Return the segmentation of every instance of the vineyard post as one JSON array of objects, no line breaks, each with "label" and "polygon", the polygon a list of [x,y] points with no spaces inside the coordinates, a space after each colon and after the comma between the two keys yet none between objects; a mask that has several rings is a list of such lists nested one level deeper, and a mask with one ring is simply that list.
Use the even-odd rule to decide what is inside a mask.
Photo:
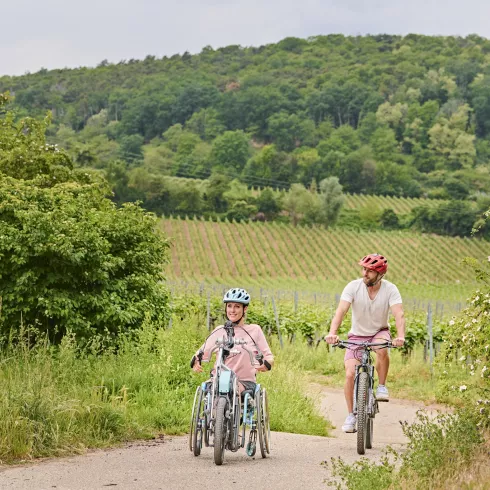
[{"label": "vineyard post", "polygon": [[281,348],[283,348],[283,343],[282,336],[280,331],[280,327],[278,315],[276,306],[274,298],[274,296],[271,296],[271,299],[274,313],[278,335],[279,340]]},{"label": "vineyard post", "polygon": [[210,292],[208,289],[207,300],[207,310],[206,325],[209,332],[211,328],[210,321]]},{"label": "vineyard post", "polygon": [[430,302],[428,306],[427,325],[429,336],[429,355],[430,367],[431,377],[433,374],[433,361],[434,357],[433,344],[433,337],[432,320],[433,322],[432,313],[432,307]]}]

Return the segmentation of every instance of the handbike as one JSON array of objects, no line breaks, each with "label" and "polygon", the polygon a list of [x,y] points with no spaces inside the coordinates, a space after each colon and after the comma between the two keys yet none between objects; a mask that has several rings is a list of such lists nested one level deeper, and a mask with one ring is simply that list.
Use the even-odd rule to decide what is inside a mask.
[{"label": "handbike", "polygon": [[355,351],[355,356],[360,362],[355,369],[353,412],[357,419],[357,452],[361,455],[365,455],[365,449],[371,449],[373,442],[374,420],[376,413],[379,413],[378,401],[376,398],[374,390],[374,366],[372,363],[371,352],[375,350],[394,347],[390,341],[380,342],[372,342],[346,341],[340,340],[333,346],[349,349]]},{"label": "handbike", "polygon": [[[216,352],[215,372],[211,379],[201,384],[196,390],[191,418],[189,438],[189,448],[195,456],[199,455],[203,446],[214,448],[214,461],[216,465],[222,465],[226,448],[234,453],[245,446],[246,436],[246,429],[249,428],[248,441],[246,448],[247,455],[251,457],[255,455],[257,436],[262,457],[265,458],[270,452],[270,429],[267,391],[257,383],[254,390],[248,389],[243,390],[240,397],[237,377],[233,370],[225,365],[225,360],[231,355],[235,355],[239,353],[234,347],[240,345],[248,353],[252,365],[262,364],[263,353],[255,355],[245,346],[249,343],[243,339],[234,337],[233,325],[227,323],[224,328],[224,336],[218,339],[215,346],[211,350],[209,358]],[[210,362],[202,360],[203,354],[202,350],[197,357],[198,362]]]}]

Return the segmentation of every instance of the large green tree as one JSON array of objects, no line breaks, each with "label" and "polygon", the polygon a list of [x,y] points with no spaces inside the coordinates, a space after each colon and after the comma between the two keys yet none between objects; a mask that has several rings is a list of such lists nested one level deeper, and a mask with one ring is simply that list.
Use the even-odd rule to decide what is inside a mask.
[{"label": "large green tree", "polygon": [[[0,327],[5,335],[26,325],[45,330],[54,341],[69,330],[81,339],[87,339],[95,334],[114,335],[139,326],[146,319],[162,324],[167,312],[167,294],[162,284],[162,267],[166,260],[167,241],[155,230],[155,218],[136,205],[128,204],[118,209],[107,197],[109,190],[107,183],[94,174],[73,170],[70,159],[65,152],[45,143],[46,122],[41,123],[31,119],[16,120],[13,113],[8,112],[0,120],[0,236],[0,294],[2,305]],[[3,95],[0,100],[0,110],[9,100]]]}]

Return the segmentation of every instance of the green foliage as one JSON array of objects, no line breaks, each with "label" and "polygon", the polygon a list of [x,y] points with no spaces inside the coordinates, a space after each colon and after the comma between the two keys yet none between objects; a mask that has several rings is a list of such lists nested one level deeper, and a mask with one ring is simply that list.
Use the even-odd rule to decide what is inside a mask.
[{"label": "green foliage", "polygon": [[[456,199],[469,198],[475,192],[490,192],[490,180],[480,178],[488,165],[490,86],[485,57],[490,41],[477,36],[453,37],[408,35],[348,37],[331,35],[305,39],[289,38],[260,48],[235,46],[202,50],[201,54],[131,60],[117,64],[103,63],[95,69],[41,71],[20,77],[0,77],[0,91],[9,89],[16,93],[14,104],[21,114],[29,113],[39,118],[52,109],[54,125],[49,140],[66,149],[77,165],[106,169],[114,159],[121,158],[133,165],[143,165],[143,156],[152,161],[152,173],[205,179],[215,169],[253,185],[270,185],[284,189],[295,183],[308,184],[337,176],[344,191],[413,197],[425,195]],[[456,185],[458,169],[468,173],[463,185]],[[434,186],[433,179],[441,171],[446,173],[440,185]]]},{"label": "green foliage", "polygon": [[474,417],[463,410],[455,414],[438,414],[434,419],[420,411],[416,420],[413,424],[403,423],[403,430],[409,441],[404,451],[389,449],[378,464],[364,458],[351,465],[344,462],[339,458],[332,458],[331,465],[334,475],[340,477],[341,483],[330,482],[329,485],[341,489],[358,490],[375,487],[382,489],[394,488],[399,489],[410,487],[415,489],[436,488],[444,488],[453,483],[460,473],[466,469],[483,442],[481,433],[476,426]]},{"label": "green foliage", "polygon": [[31,120],[15,121],[12,113],[8,112],[1,121],[0,144],[0,234],[3,238],[0,244],[0,295],[2,299],[1,331],[7,337],[11,330],[25,324],[48,332],[51,339],[57,339],[69,330],[79,338],[87,340],[95,333],[107,332],[114,335],[126,329],[138,327],[149,311],[152,320],[162,322],[167,312],[167,293],[161,284],[162,266],[166,259],[167,241],[155,230],[156,218],[131,203],[118,208],[105,196],[108,192],[107,184],[96,175],[72,170],[70,160],[67,154],[45,144],[45,125]]}]

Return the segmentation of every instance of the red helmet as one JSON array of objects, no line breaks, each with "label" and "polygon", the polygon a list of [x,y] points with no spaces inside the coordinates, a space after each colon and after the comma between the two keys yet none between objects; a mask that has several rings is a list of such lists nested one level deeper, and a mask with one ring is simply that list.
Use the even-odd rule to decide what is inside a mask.
[{"label": "red helmet", "polygon": [[365,256],[359,261],[359,265],[371,270],[375,271],[381,274],[385,274],[388,268],[388,261],[384,256],[377,253],[373,253]]}]

